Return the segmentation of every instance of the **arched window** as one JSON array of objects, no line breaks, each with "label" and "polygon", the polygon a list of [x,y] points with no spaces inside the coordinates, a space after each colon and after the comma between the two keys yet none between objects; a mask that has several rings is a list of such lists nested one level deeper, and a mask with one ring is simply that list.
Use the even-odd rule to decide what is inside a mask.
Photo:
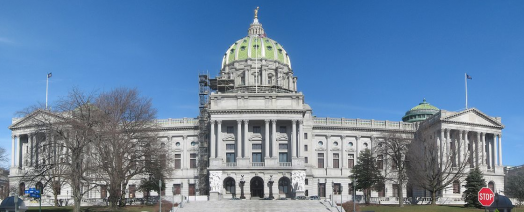
[{"label": "arched window", "polygon": [[455,194],[459,194],[460,192],[460,182],[457,180],[456,179],[453,183],[453,193]]},{"label": "arched window", "polygon": [[492,182],[491,180],[488,184],[488,188],[492,190],[494,193],[495,191],[494,187],[495,185],[493,181]]},{"label": "arched window", "polygon": [[43,193],[43,189],[44,187],[42,183],[41,182],[37,182],[39,183],[36,183],[35,187],[38,191],[39,189],[41,196]]},{"label": "arched window", "polygon": [[19,195],[22,196],[24,195],[25,191],[25,183],[23,182],[19,184]]},{"label": "arched window", "polygon": [[288,194],[290,190],[290,182],[289,178],[285,177],[281,177],[283,178],[280,178],[279,182],[278,186],[279,184],[279,194]]}]

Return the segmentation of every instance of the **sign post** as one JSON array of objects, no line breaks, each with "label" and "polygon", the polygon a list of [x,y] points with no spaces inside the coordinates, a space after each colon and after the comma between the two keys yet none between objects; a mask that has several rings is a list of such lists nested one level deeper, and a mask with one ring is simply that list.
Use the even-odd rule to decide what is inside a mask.
[{"label": "sign post", "polygon": [[482,206],[486,207],[491,206],[491,205],[494,201],[495,196],[492,190],[486,187],[483,187],[478,193],[478,200],[481,204]]},{"label": "sign post", "polygon": [[39,199],[39,211],[41,212],[41,191],[38,189],[34,188],[30,188],[27,190],[25,190],[25,194],[29,194],[29,196],[35,198],[35,199]]}]

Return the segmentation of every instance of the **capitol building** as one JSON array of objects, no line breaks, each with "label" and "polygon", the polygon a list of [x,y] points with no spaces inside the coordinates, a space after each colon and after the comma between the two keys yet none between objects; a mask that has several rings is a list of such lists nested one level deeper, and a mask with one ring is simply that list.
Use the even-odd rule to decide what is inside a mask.
[{"label": "capitol building", "polygon": [[[164,119],[158,120],[158,137],[169,150],[173,170],[166,180],[165,198],[169,200],[187,198],[191,200],[217,200],[235,198],[255,199],[268,197],[279,198],[283,197],[310,196],[348,200],[352,198],[351,180],[352,168],[356,165],[360,152],[368,148],[377,159],[377,164],[386,177],[395,170],[389,158],[374,151],[378,144],[383,141],[391,134],[399,134],[411,137],[418,133],[424,140],[437,143],[441,153],[449,152],[459,155],[469,152],[468,168],[479,167],[490,188],[497,192],[503,190],[504,178],[501,146],[503,125],[500,117],[492,117],[475,108],[471,108],[460,111],[447,111],[436,107],[421,98],[422,102],[410,109],[397,121],[371,120],[361,119],[316,117],[299,87],[312,85],[298,84],[298,76],[301,71],[292,69],[291,57],[281,43],[268,37],[256,14],[247,31],[247,36],[238,39],[231,44],[222,57],[221,69],[216,79],[204,74],[199,75],[200,91],[200,116],[196,118]],[[24,170],[34,165],[33,160],[38,160],[34,144],[40,138],[27,123],[27,118],[15,118],[9,128],[12,132],[12,154],[9,179],[11,187],[29,187],[32,183],[23,181]],[[401,186],[404,197],[429,197],[428,193],[405,184],[399,186],[394,177],[388,177],[382,190],[371,192],[372,201],[395,203]],[[442,191],[438,196],[456,200],[461,198],[465,183],[463,179],[455,182]],[[141,180],[137,179],[127,186],[129,198],[144,196],[137,189]],[[86,199],[107,197],[106,187],[102,186],[84,195]],[[64,187],[58,198],[70,198],[70,188]],[[456,156],[456,163],[461,163],[460,156]],[[463,142],[468,145],[454,145],[458,142]],[[356,191],[357,196],[362,195],[362,191]]]}]

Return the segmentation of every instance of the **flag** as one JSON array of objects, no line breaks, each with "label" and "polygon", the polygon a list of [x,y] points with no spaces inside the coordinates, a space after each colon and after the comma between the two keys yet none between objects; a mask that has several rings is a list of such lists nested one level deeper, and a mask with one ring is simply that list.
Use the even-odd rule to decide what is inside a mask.
[{"label": "flag", "polygon": [[467,79],[472,79],[472,77],[470,75],[466,74]]},{"label": "flag", "polygon": [[51,72],[47,74],[47,78],[51,78],[52,77],[52,73]]}]

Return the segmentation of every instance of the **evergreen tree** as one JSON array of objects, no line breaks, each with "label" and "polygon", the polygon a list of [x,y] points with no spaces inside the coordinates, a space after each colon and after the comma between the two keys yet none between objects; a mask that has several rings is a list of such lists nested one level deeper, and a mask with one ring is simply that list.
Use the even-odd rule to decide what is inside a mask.
[{"label": "evergreen tree", "polygon": [[474,207],[481,208],[482,206],[478,200],[478,192],[479,192],[481,188],[486,187],[486,181],[485,181],[481,172],[478,167],[472,170],[471,170],[466,179],[466,186],[465,184],[466,190],[464,191],[465,197],[465,203],[466,201],[465,207]]},{"label": "evergreen tree", "polygon": [[361,150],[357,163],[352,170],[353,174],[349,177],[356,181],[356,189],[364,192],[366,205],[367,203],[368,205],[370,201],[371,189],[377,190],[382,189],[384,184],[384,178],[381,173],[376,164],[376,160],[372,155],[369,149],[366,149],[362,151]]}]

